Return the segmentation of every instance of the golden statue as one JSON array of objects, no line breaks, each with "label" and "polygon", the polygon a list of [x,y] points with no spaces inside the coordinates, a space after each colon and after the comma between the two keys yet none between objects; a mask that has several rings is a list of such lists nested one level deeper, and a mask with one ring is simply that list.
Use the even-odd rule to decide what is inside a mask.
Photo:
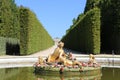
[{"label": "golden statue", "polygon": [[40,55],[38,58],[38,64],[43,64],[44,60]]},{"label": "golden statue", "polygon": [[51,53],[48,57],[48,62],[57,62],[61,61],[62,62],[66,59],[66,55],[63,49],[64,43],[63,42],[59,42],[58,45],[58,46],[54,51],[52,55]]},{"label": "golden statue", "polygon": [[67,59],[67,55],[64,51],[63,49],[64,45],[64,43],[60,41],[58,44],[57,48],[54,50],[53,54],[49,55],[48,58],[47,62],[61,62],[66,66],[72,66],[77,65],[81,66],[82,64],[76,60],[72,61],[72,60]]},{"label": "golden statue", "polygon": [[100,64],[98,64],[96,60],[94,55],[92,54],[90,54],[89,57],[88,65],[90,66],[94,66],[95,67],[100,66]]},{"label": "golden statue", "polygon": [[97,63],[95,59],[95,56],[92,54],[90,54],[89,57],[89,62],[88,63],[90,64]]}]

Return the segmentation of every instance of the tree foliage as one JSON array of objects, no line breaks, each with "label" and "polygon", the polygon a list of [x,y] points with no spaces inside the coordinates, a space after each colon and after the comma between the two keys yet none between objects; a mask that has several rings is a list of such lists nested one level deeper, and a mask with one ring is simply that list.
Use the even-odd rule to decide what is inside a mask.
[{"label": "tree foliage", "polygon": [[[20,31],[19,22],[19,13],[18,8],[14,2],[14,0],[1,0],[0,3],[0,35],[1,39],[0,37],[1,42],[2,42],[4,43],[0,43],[1,48],[0,51],[3,50],[1,51],[7,54],[7,52],[12,53],[16,53],[16,52],[17,49],[14,47],[16,45],[19,45],[19,40],[18,40],[20,37],[20,33],[19,29]],[[14,48],[15,49],[16,49],[15,51],[14,49],[13,51],[13,46]],[[19,53],[18,51],[17,53]],[[3,40],[5,41],[2,41]]]},{"label": "tree foliage", "polygon": [[87,0],[84,12],[85,13],[90,10],[96,7],[99,7],[100,5],[100,0]]},{"label": "tree foliage", "polygon": [[1,51],[0,55],[6,54],[13,55],[27,54],[31,54],[38,51],[48,48],[53,45],[53,41],[51,37],[48,33],[44,28],[37,18],[35,14],[27,8],[21,7],[20,8],[15,4],[14,0],[0,0],[0,53]]},{"label": "tree foliage", "polygon": [[84,18],[82,18],[78,21],[79,22],[73,25],[74,27],[73,29],[69,31],[69,32],[62,40],[64,43],[65,41],[65,47],[72,49],[82,51],[80,52],[84,52],[95,53],[96,54],[100,52],[100,10],[97,8],[93,8],[93,9],[87,12],[83,17]]},{"label": "tree foliage", "polygon": [[[69,39],[73,41],[73,40],[77,42],[76,46],[80,46],[75,48],[76,49],[80,48],[80,51],[86,52],[91,49],[93,46],[95,50],[95,52],[103,52],[110,53],[114,50],[115,53],[118,54],[120,53],[120,1],[118,0],[87,0],[87,2],[85,7],[84,14],[82,15],[86,16],[88,13],[90,14],[92,13],[89,13],[89,12],[95,8],[99,8],[100,10],[100,17],[99,15],[95,17],[94,15],[94,18],[96,18],[96,21],[94,19],[90,19],[93,18],[91,14],[91,18],[89,17],[88,16],[86,20],[86,17],[81,17],[84,19],[82,20],[78,18],[79,19],[75,21],[77,22],[73,24],[74,25],[71,25],[70,29],[67,30],[67,34],[61,39],[67,43],[72,42],[70,41],[69,40]],[[97,38],[93,38],[93,41],[95,41],[95,44],[101,44],[97,46],[96,47],[90,44],[92,43],[90,39],[90,37],[86,37],[90,35],[89,34],[85,34],[86,31],[90,32],[88,31],[91,29],[87,28],[85,30],[85,26],[86,26],[90,27],[92,22],[93,24],[91,25],[96,25],[101,27],[100,28],[96,27],[97,28],[93,27],[91,28],[95,30],[97,30],[92,34],[96,34],[96,32],[100,33],[101,34],[96,36],[101,39],[97,40],[95,39]],[[75,40],[75,36],[79,36],[77,35],[81,36],[80,35],[84,37],[79,38],[81,39],[77,38]],[[74,30],[75,32],[77,28],[78,30],[76,35],[74,32]],[[69,48],[70,45],[66,44],[66,48],[67,47]],[[87,46],[87,48],[86,49],[89,49],[87,50],[85,50],[85,47]],[[81,42],[82,42],[82,44],[78,44]],[[88,40],[86,43],[86,39]],[[74,45],[73,43],[71,46]],[[84,48],[82,47],[83,45],[84,47]],[[97,12],[95,12],[96,13],[97,15]],[[89,23],[90,21],[91,23]],[[70,34],[71,34],[70,36],[69,34]],[[68,34],[69,36],[68,38]],[[99,14],[99,11],[98,12]],[[82,23],[84,24],[81,24]]]},{"label": "tree foliage", "polygon": [[2,0],[0,4],[1,4],[0,10],[1,8],[0,16],[1,14],[0,21],[0,36],[6,37],[19,38],[19,33],[20,35],[19,30],[19,20],[18,13],[19,15],[18,8],[14,2],[14,0]]},{"label": "tree foliage", "polygon": [[35,14],[29,9],[21,6],[20,9],[20,29],[21,27],[20,34],[20,43],[21,53],[25,54],[29,54],[45,49],[51,46],[52,44],[53,46],[53,41],[51,37],[44,28],[40,22],[40,20],[39,22]]},{"label": "tree foliage", "polygon": [[101,29],[102,29],[101,33],[101,37],[102,45],[101,43],[102,52],[112,52],[113,49],[116,53],[119,53],[120,51],[120,41],[119,43],[120,39],[120,1],[118,0],[101,0],[101,17],[102,15],[101,20],[102,23],[101,26],[102,24]]}]

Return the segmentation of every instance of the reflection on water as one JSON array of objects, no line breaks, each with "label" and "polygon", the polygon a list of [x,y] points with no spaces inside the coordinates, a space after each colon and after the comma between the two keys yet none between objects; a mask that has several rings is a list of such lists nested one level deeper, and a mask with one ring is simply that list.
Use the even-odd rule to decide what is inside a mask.
[{"label": "reflection on water", "polygon": [[[3,68],[5,69],[0,69],[0,80],[35,80],[35,77],[33,73],[33,69],[31,68]],[[1,71],[2,71],[2,72],[1,73]]]},{"label": "reflection on water", "polygon": [[43,72],[43,71],[38,73],[37,72],[35,76],[39,79],[38,80],[42,79],[45,80],[101,80],[101,78],[102,74],[100,69],[91,71],[77,72],[64,72],[63,74],[59,74],[59,72]]},{"label": "reflection on water", "polygon": [[[36,77],[38,78],[38,80],[43,79],[43,80],[101,80],[101,77],[102,75],[101,74],[93,75],[92,76],[84,76],[84,75],[82,76],[81,75],[77,75],[77,76],[76,75],[74,76],[74,74],[73,75],[65,75],[65,74],[60,74],[58,73],[59,75],[56,75],[54,74],[50,76],[50,75],[41,75],[41,74],[37,74]],[[74,72],[73,72],[74,73]],[[78,73],[79,74],[79,73]],[[55,76],[54,75],[55,75]]]},{"label": "reflection on water", "polygon": [[101,80],[120,80],[120,68],[103,68],[102,70],[102,74],[103,74],[101,78]]},{"label": "reflection on water", "polygon": [[60,75],[58,76],[40,76],[39,75],[38,80],[101,80],[101,75],[87,76],[79,77],[81,76],[76,76],[72,75],[74,76],[69,76],[65,77],[64,75]]},{"label": "reflection on water", "polygon": [[66,76],[62,74],[61,75],[59,74],[58,76],[54,76],[54,73],[53,76],[41,75],[35,75],[33,71],[34,71],[34,69],[30,67],[28,68],[29,67],[25,68],[25,67],[23,68],[8,68],[0,69],[0,80],[120,80],[120,68],[102,68],[102,74],[90,76],[73,76],[75,75],[70,76]]}]

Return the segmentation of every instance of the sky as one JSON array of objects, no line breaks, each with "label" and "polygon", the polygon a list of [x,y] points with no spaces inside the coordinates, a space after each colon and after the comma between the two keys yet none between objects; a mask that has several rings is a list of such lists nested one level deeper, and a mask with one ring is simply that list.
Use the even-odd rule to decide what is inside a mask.
[{"label": "sky", "polygon": [[86,0],[15,0],[15,2],[17,5],[18,6],[23,5],[23,6],[28,8],[36,14],[37,18],[49,34],[52,38],[57,38],[55,37],[61,38],[66,34],[66,30],[70,28],[70,25],[72,25],[72,22],[73,18],[77,18],[79,14],[83,13],[84,11],[85,6],[86,2]]}]

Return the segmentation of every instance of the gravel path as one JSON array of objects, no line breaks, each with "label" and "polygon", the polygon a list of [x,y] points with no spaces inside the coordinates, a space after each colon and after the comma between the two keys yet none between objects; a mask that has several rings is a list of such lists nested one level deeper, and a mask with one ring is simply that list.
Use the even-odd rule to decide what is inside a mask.
[{"label": "gravel path", "polygon": [[[6,55],[0,56],[0,60],[2,58],[15,58],[22,57],[20,58],[25,57],[34,57],[32,58],[42,56],[43,57],[47,57],[50,53],[51,55],[57,46],[55,42],[55,45],[45,50],[38,52],[35,53],[30,55],[22,56],[16,56]],[[82,54],[79,52],[71,50],[67,50],[65,49],[66,52],[72,52],[73,54],[73,56],[78,57],[84,57],[82,58],[86,57],[90,57],[89,56],[88,54]],[[114,58],[112,57],[116,58],[120,58],[120,55],[116,55],[104,54],[98,54],[100,55],[95,55],[95,57],[108,58]]]},{"label": "gravel path", "polygon": [[[33,66],[34,63],[38,61],[38,57],[41,56],[45,58],[49,56],[48,55],[53,53],[53,52],[57,46],[58,39],[56,42],[55,40],[55,45],[45,50],[38,52],[35,53],[30,55],[24,56],[12,56],[8,55],[0,56],[0,68],[10,67],[14,67],[17,66],[15,67],[24,66]],[[97,61],[99,62],[110,63],[114,63],[112,62],[116,63],[120,63],[120,55],[114,55],[102,54],[98,54],[100,55],[95,55]],[[76,60],[84,61],[88,61],[89,57],[89,55],[87,54],[82,54],[79,52],[71,50],[66,50],[65,48],[65,52],[68,52],[66,51],[71,52],[73,53],[73,57],[74,56],[78,59]]]},{"label": "gravel path", "polygon": [[49,54],[53,53],[53,52],[56,47],[56,45],[53,46],[45,50],[35,53],[31,55],[28,56],[33,57],[43,56],[44,57],[45,56],[46,58]]}]

